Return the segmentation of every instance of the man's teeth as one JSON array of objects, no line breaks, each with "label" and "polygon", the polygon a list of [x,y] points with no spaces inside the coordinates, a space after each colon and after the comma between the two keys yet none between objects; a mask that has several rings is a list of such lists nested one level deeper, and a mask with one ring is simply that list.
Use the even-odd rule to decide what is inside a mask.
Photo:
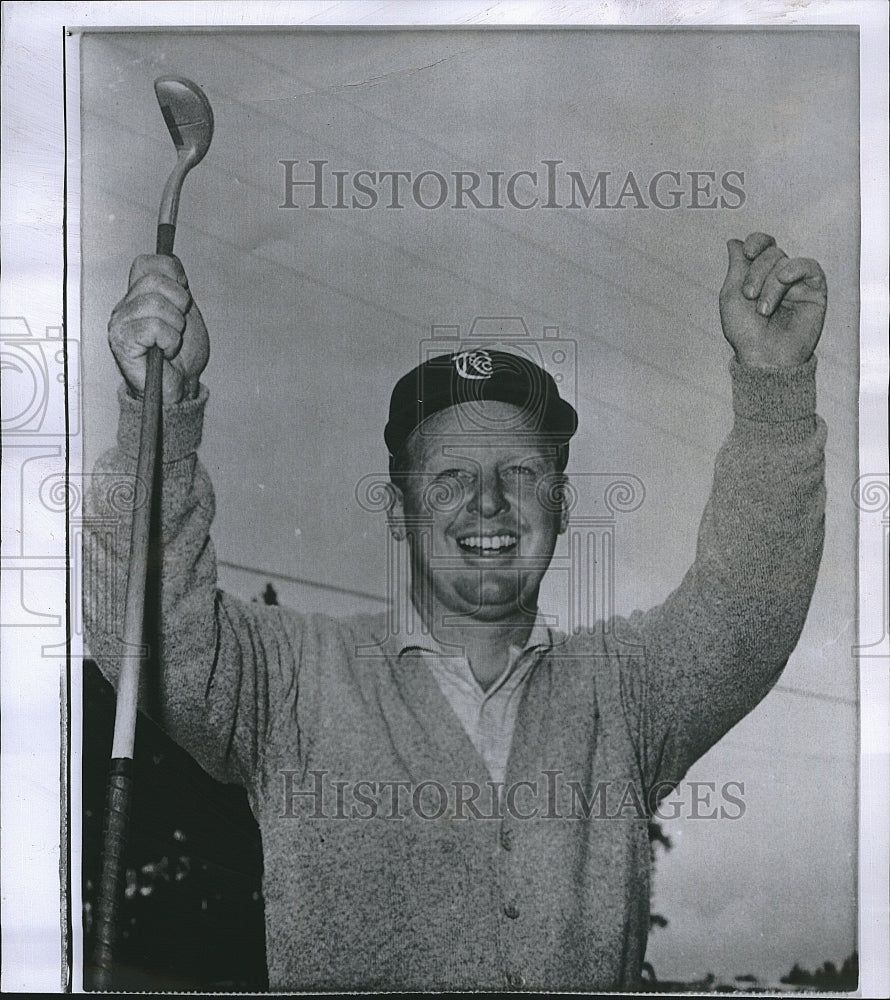
[{"label": "man's teeth", "polygon": [[517,536],[508,533],[494,536],[468,536],[458,539],[458,544],[463,548],[489,551],[496,551],[513,547],[517,541]]}]

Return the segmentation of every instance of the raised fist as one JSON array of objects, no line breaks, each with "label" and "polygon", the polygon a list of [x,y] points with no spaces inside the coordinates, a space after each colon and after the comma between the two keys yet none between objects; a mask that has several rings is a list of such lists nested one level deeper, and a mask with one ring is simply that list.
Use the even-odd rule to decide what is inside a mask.
[{"label": "raised fist", "polygon": [[738,361],[749,366],[771,369],[789,368],[803,364],[811,357],[821,335],[827,303],[827,285],[825,276],[818,262],[809,258],[790,258],[777,246],[773,237],[762,233],[752,233],[744,242],[734,239],[728,241],[729,267],[719,298],[720,312],[724,336],[735,350]]},{"label": "raised fist", "polygon": [[146,353],[151,346],[156,345],[163,351],[163,400],[166,405],[196,396],[200,376],[209,360],[209,337],[201,314],[188,289],[188,281],[178,258],[164,255],[144,255],[136,258],[131,268],[127,294],[113,309],[108,328],[109,344],[119,368],[131,392],[140,397],[144,390],[146,374]]}]

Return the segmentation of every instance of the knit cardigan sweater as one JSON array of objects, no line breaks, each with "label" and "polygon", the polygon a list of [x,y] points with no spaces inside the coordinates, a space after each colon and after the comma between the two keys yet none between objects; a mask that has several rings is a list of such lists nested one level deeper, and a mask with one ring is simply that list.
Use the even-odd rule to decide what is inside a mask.
[{"label": "knit cardigan sweater", "polygon": [[[797,369],[772,373],[731,364],[735,421],[719,454],[692,567],[663,605],[557,641],[533,668],[519,710],[503,789],[472,796],[491,779],[421,656],[388,652],[384,614],[339,620],[238,601],[217,589],[215,555],[208,534],[215,508],[211,483],[196,457],[207,393],[164,411],[162,634],[158,721],[213,777],[245,786],[263,837],[268,976],[272,990],[595,990],[629,988],[640,979],[649,919],[648,810],[702,754],[758,703],[776,681],[800,635],[816,578],[823,540],[825,424],[815,414],[814,359]],[[109,679],[117,674],[130,523],[117,488],[135,469],[140,404],[122,392],[118,446],[98,462],[90,505],[85,615],[89,648]]]}]

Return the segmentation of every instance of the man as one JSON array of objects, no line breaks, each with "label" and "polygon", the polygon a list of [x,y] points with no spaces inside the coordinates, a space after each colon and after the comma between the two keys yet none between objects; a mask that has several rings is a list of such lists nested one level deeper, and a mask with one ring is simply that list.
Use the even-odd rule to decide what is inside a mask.
[{"label": "man", "polygon": [[[268,963],[271,989],[338,990],[532,989],[593,991],[631,986],[639,979],[649,923],[647,811],[774,685],[799,637],[817,574],[823,537],[825,426],[815,414],[814,350],[821,334],[827,297],[825,277],[815,260],[787,258],[771,237],[758,233],[729,242],[729,269],[719,298],[723,332],[731,346],[735,425],[721,450],[692,568],[662,606],[568,637],[544,626],[536,607],[541,580],[567,521],[563,472],[577,417],[544,371],[502,351],[463,352],[424,363],[396,384],[386,431],[393,485],[390,530],[410,546],[411,577],[399,615],[361,616],[342,621],[239,602],[218,591],[209,527],[214,513],[211,485],[196,459],[207,392],[198,383],[208,357],[208,336],[178,260],[139,257],[109,325],[110,343],[124,378],[118,448],[100,461],[100,472],[133,470],[146,349],[156,343],[164,352],[163,582],[159,721],[213,776],[245,785],[262,832]],[[104,539],[117,597],[96,574],[86,608],[90,649],[109,677],[114,675],[115,636],[108,607],[124,593],[125,532]],[[102,497],[94,498],[96,515],[114,516]]]}]

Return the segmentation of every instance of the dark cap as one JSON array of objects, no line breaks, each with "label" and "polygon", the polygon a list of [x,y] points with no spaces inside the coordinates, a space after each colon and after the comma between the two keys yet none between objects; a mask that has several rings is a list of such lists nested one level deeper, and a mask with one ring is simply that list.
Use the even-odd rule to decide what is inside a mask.
[{"label": "dark cap", "polygon": [[[550,435],[556,443],[567,441],[577,430],[577,413],[569,403],[561,398],[554,378],[540,366],[523,356],[493,349],[475,349],[430,358],[401,378],[396,384],[391,397],[388,422],[384,434],[390,456],[395,456],[415,429],[434,413],[459,404],[469,404],[461,414],[462,425],[468,432],[487,433],[520,430]],[[506,422],[485,417],[479,404],[485,401],[500,401],[514,404],[522,411]]]}]

